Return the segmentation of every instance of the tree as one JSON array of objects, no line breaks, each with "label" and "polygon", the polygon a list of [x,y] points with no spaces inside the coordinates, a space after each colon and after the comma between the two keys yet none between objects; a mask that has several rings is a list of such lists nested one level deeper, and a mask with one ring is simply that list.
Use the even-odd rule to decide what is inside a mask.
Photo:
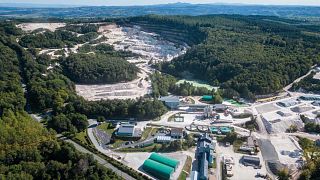
[{"label": "tree", "polygon": [[220,104],[224,101],[223,100],[219,93],[215,93],[214,96],[213,103],[216,104]]},{"label": "tree", "polygon": [[290,180],[291,176],[290,177],[289,173],[287,169],[284,169],[280,170],[277,174],[277,179],[280,180]]},{"label": "tree", "polygon": [[98,116],[97,121],[100,122],[105,122],[106,120],[104,116]]},{"label": "tree", "polygon": [[293,133],[298,131],[298,129],[297,125],[290,125],[290,126],[286,131],[290,133]]}]

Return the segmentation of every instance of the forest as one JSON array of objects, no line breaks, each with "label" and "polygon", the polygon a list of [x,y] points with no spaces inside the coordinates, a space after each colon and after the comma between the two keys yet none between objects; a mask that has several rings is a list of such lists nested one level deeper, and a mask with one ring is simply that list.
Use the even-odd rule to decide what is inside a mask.
[{"label": "forest", "polygon": [[36,33],[28,34],[22,37],[19,42],[21,46],[29,48],[56,48],[73,47],[75,44],[79,44],[84,43],[88,41],[93,40],[99,36],[96,32],[90,32],[83,34],[78,37],[77,36],[74,32],[63,30],[57,30],[53,32],[49,31],[45,31],[44,33]]},{"label": "forest", "polygon": [[0,179],[122,179],[113,172],[97,164],[92,156],[80,153],[75,149],[73,145],[66,143],[57,140],[55,132],[51,129],[48,130],[39,123],[32,119],[24,110],[27,102],[24,96],[24,91],[21,82],[24,82],[25,76],[32,77],[33,74],[24,73],[24,60],[27,53],[14,41],[14,35],[19,34],[19,30],[15,28],[14,24],[8,23],[0,23],[0,103]]},{"label": "forest", "polygon": [[180,96],[200,96],[208,94],[212,94],[213,92],[204,87],[196,87],[191,84],[192,83],[184,82],[180,84],[175,84],[177,83],[177,79],[173,76],[167,74],[161,73],[160,73],[156,71],[155,73],[151,75],[153,94],[154,97],[157,98],[161,96],[167,96],[169,92],[170,93]]},{"label": "forest", "polygon": [[70,78],[73,81],[77,83],[87,84],[108,83],[115,83],[119,82],[130,81],[136,78],[137,76],[138,69],[135,65],[130,63],[119,56],[114,56],[103,54],[88,54],[76,53],[78,54],[73,54],[62,60],[61,64],[63,67],[64,74]]},{"label": "forest", "polygon": [[316,73],[317,72],[312,72],[311,74],[307,76],[297,83],[294,83],[291,89],[291,90],[295,91],[299,90],[303,90],[307,92],[319,93],[320,91],[320,81],[319,79],[315,79],[314,77]]},{"label": "forest", "polygon": [[[307,26],[299,26],[290,21],[281,23],[283,19],[274,17],[270,20],[264,16],[214,15],[191,17],[193,16],[163,16],[151,15],[138,18],[133,18],[129,20],[136,23],[149,22],[151,25],[155,23],[168,26],[185,33],[199,34],[205,34],[205,38],[199,38],[201,42],[192,41],[196,44],[192,46],[185,55],[178,57],[172,61],[163,63],[158,65],[159,70],[173,75],[181,77],[183,72],[187,71],[193,74],[195,78],[203,80],[214,86],[219,85],[224,89],[234,89],[241,97],[250,98],[254,98],[254,95],[259,95],[277,92],[297,78],[307,73],[313,64],[317,64],[320,59],[320,37],[307,32],[312,32],[316,30]],[[193,29],[193,31],[186,31],[183,29]]]}]

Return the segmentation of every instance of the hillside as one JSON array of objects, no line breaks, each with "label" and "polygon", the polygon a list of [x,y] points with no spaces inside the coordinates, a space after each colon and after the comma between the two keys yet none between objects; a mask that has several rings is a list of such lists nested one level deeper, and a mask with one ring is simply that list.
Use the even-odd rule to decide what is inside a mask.
[{"label": "hillside", "polygon": [[[91,156],[78,152],[73,145],[59,141],[58,140],[54,131],[45,129],[42,125],[34,120],[24,111],[26,104],[26,100],[23,89],[21,84],[23,71],[22,62],[26,53],[25,51],[12,41],[13,37],[20,34],[20,31],[14,27],[14,24],[1,22],[0,25],[0,114],[0,179],[122,179],[113,172],[99,165]],[[36,75],[35,70],[34,72],[31,76]]]},{"label": "hillside", "polygon": [[[255,16],[239,16],[223,15],[201,16],[196,17],[186,16],[153,16],[155,15],[141,18],[135,18],[129,19],[136,24],[151,24],[148,29],[152,28],[154,23],[160,24],[160,27],[166,26],[172,29],[180,29],[180,33],[185,33],[185,36],[179,36],[186,39],[186,42],[194,42],[186,54],[175,59],[172,62],[159,65],[160,70],[178,76],[183,77],[184,72],[189,72],[193,74],[195,78],[204,80],[213,85],[219,85],[224,89],[234,89],[243,97],[251,98],[255,95],[267,94],[276,92],[280,90],[295,79],[303,75],[309,70],[311,66],[318,63],[320,56],[319,52],[320,44],[319,29],[300,23],[302,22],[273,17]],[[194,34],[205,34],[203,41],[199,37],[200,42],[192,41]]]},{"label": "hillside", "polygon": [[74,54],[64,59],[62,63],[63,68],[66,75],[73,81],[79,83],[89,84],[104,83],[114,83],[122,81],[129,81],[135,79],[138,68],[133,64],[131,64],[122,58],[121,57],[117,57],[99,54]]}]

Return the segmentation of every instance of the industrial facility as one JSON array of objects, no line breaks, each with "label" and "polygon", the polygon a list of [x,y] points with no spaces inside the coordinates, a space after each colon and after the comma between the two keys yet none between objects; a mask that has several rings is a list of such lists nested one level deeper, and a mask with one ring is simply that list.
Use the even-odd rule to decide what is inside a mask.
[{"label": "industrial facility", "polygon": [[209,179],[208,178],[208,169],[212,166],[214,158],[214,156],[213,154],[215,150],[216,142],[208,135],[210,134],[205,133],[198,139],[196,153],[196,157],[198,164],[198,168],[196,172],[193,172],[193,174],[197,174],[197,176],[194,176],[194,179],[205,180]]}]

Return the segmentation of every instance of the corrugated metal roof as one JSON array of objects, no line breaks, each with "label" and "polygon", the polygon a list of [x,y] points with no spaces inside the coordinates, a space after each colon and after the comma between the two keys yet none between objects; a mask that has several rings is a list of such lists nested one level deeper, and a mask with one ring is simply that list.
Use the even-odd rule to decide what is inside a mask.
[{"label": "corrugated metal roof", "polygon": [[159,99],[160,101],[171,102],[179,102],[179,97],[175,96],[163,96],[165,97],[160,97]]},{"label": "corrugated metal roof", "polygon": [[179,161],[174,159],[169,158],[156,153],[152,153],[149,158],[150,159],[158,162],[171,167],[174,168],[176,168],[179,163]]},{"label": "corrugated metal roof", "polygon": [[158,162],[150,159],[146,159],[148,160],[145,160],[142,167],[145,171],[158,178],[161,177],[159,178],[165,179],[169,179],[171,175],[174,171],[175,170],[171,167]]},{"label": "corrugated metal roof", "polygon": [[118,134],[133,134],[134,132],[134,125],[133,125],[123,124],[125,125],[121,125],[118,130]]},{"label": "corrugated metal roof", "polygon": [[157,141],[171,141],[171,137],[169,136],[157,136],[156,140],[157,138]]}]

